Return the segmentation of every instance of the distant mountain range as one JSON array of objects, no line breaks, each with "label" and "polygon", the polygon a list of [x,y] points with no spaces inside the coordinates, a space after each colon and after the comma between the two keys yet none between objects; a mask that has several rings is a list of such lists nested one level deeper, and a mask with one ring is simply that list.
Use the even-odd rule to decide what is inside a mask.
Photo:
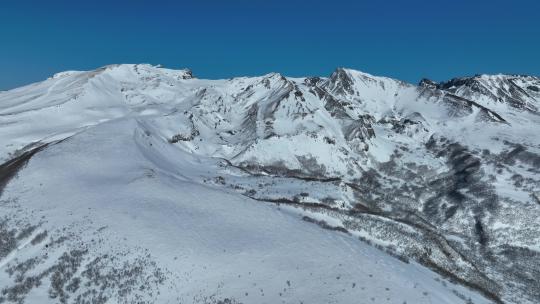
[{"label": "distant mountain range", "polygon": [[383,303],[540,303],[540,78],[520,75],[478,75],[438,83],[424,78],[418,85],[343,68],[336,69],[329,77],[289,78],[274,72],[265,76],[212,80],[196,79],[190,70],[173,70],[141,64],[110,65],[93,71],[67,71],[41,82],[0,93],[0,240],[0,303],[324,303],[374,302]]}]

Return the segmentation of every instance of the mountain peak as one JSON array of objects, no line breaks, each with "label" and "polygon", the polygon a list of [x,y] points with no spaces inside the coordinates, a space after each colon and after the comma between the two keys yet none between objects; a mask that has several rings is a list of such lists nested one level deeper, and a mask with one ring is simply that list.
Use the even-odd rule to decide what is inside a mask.
[{"label": "mountain peak", "polygon": [[353,70],[342,68],[337,68],[330,76],[328,80],[328,87],[333,91],[338,94],[353,94],[354,92],[353,86],[355,82],[353,75]]},{"label": "mountain peak", "polygon": [[437,88],[480,103],[487,107],[496,106],[503,104],[509,105],[512,109],[523,110],[535,113],[538,112],[540,96],[540,79],[534,76],[518,75],[497,74],[493,75],[479,74],[474,76],[454,78],[448,81],[437,84]]},{"label": "mountain peak", "polygon": [[369,78],[371,79],[384,78],[386,77],[381,77],[370,74],[362,71],[349,68],[342,67],[338,67],[331,75],[330,78],[334,77],[338,77],[359,78]]},{"label": "mountain peak", "polygon": [[427,78],[422,78],[418,85],[418,86],[423,87],[425,87],[434,88],[434,89],[438,87],[439,83],[434,81]]},{"label": "mountain peak", "polygon": [[[398,264],[410,270],[425,265],[487,295],[497,303],[537,303],[537,290],[529,278],[540,271],[539,257],[532,254],[540,240],[540,229],[537,193],[540,162],[539,116],[520,112],[505,103],[532,110],[540,95],[538,79],[497,75],[456,79],[450,87],[424,78],[419,85],[434,87],[426,91],[396,80],[338,67],[329,78],[287,78],[278,73],[224,80],[193,79],[192,72],[144,64],[119,64],[84,72],[63,72],[52,79],[0,94],[0,160],[0,190],[6,197],[0,211],[13,222],[0,220],[0,234],[8,235],[9,244],[0,262],[15,273],[0,272],[0,288],[14,296],[29,291],[47,295],[49,282],[72,299],[94,291],[93,279],[83,273],[96,273],[95,260],[105,256],[118,258],[109,266],[124,265],[130,255],[122,251],[108,252],[118,245],[149,250],[140,252],[164,272],[172,284],[181,280],[196,292],[213,277],[212,292],[228,281],[239,287],[222,290],[249,303],[260,301],[245,296],[257,295],[264,288],[269,303],[311,297],[304,302],[353,302],[361,288],[349,288],[338,295],[325,277],[341,277],[343,268],[357,263],[364,254],[350,254],[338,246],[347,238],[346,249],[368,245],[358,241],[359,237],[385,249],[361,262],[369,267],[387,253],[420,263]],[[391,284],[394,302],[460,303],[453,285],[443,286],[425,269]],[[172,302],[186,292],[184,286],[170,285],[152,291],[172,298],[148,303]],[[289,256],[286,265],[298,265],[287,274],[287,295],[300,292],[296,298],[281,297],[284,274],[274,271]],[[55,278],[62,274],[67,257],[68,264],[80,258],[81,268],[69,269],[72,279],[57,285]],[[396,290],[412,280],[420,285],[444,288],[427,293],[424,288]],[[305,253],[323,251],[330,260],[306,260]],[[19,166],[25,167],[4,187],[1,168],[11,176]],[[318,233],[302,234],[312,223],[330,230]],[[268,254],[275,263],[261,270],[260,254]],[[132,282],[133,271],[113,268],[113,272]],[[371,269],[349,275],[375,274],[368,281],[371,286],[381,270]],[[113,291],[118,278],[104,275],[104,284]],[[198,277],[181,275],[200,261]],[[271,208],[260,201],[287,205],[285,218],[280,208]],[[291,235],[298,246],[275,246]],[[211,266],[233,263],[216,276]],[[37,279],[44,281],[21,290],[22,283]],[[383,285],[372,287],[373,296],[379,296]],[[311,295],[322,288],[328,299]],[[283,218],[298,225],[283,228]],[[77,256],[62,252],[73,245]],[[328,238],[330,233],[344,233],[348,236]],[[478,297],[475,303],[493,303]],[[236,259],[238,254],[249,254],[246,259]],[[298,269],[305,269],[307,276],[299,276]],[[24,227],[34,227],[36,237]],[[462,294],[474,298],[472,289]],[[336,240],[336,246],[328,246],[328,240]],[[275,238],[268,239],[268,232],[275,232]],[[379,283],[389,283],[385,274]],[[420,282],[417,274],[427,274]],[[392,273],[398,263],[386,270]],[[81,283],[73,289],[71,281]],[[515,267],[505,267],[511,260]]]},{"label": "mountain peak", "polygon": [[357,79],[377,79],[378,77],[356,70],[340,67],[332,73],[328,79],[327,85],[331,91],[337,94],[354,94],[354,86]]}]

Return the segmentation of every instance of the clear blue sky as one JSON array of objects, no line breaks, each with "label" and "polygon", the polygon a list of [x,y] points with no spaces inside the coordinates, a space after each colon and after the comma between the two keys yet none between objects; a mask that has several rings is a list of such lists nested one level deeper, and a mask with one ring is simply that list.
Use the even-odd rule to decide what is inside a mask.
[{"label": "clear blue sky", "polygon": [[347,1],[342,0],[312,1],[281,0],[267,1],[256,0],[130,1],[43,1],[7,0],[0,3],[0,89],[7,89],[44,79],[57,71],[93,69],[110,63],[152,63],[174,68],[189,67],[199,78],[219,78],[246,75],[255,75],[276,71],[289,76],[328,75],[337,67],[344,66],[375,74],[394,77],[416,83],[422,76],[438,80],[479,73],[499,73],[540,74],[540,1],[526,0],[481,0]]}]

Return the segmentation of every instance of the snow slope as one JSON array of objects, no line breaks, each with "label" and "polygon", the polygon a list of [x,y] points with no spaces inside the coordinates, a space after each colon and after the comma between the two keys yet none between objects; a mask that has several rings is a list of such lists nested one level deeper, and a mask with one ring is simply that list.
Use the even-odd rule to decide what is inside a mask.
[{"label": "snow slope", "polygon": [[424,80],[419,87],[392,79],[340,68],[327,78],[288,78],[279,74],[218,80],[195,79],[189,70],[171,70],[145,65],[115,65],[88,72],[65,72],[36,84],[0,93],[0,159],[3,163],[0,178],[2,220],[0,224],[0,302],[106,303],[144,301],[151,303],[349,303],[354,302],[407,303],[536,303],[540,296],[536,278],[540,273],[540,220],[539,179],[540,155],[537,78],[516,76],[485,76],[439,84]]},{"label": "snow slope", "polygon": [[[249,200],[237,194],[202,185],[188,175],[204,174],[195,167],[208,161],[187,156],[171,170],[167,170],[164,159],[157,156],[165,143],[143,133],[137,119],[129,118],[102,124],[54,145],[35,155],[4,191],[2,209],[8,225],[16,224],[19,230],[26,225],[35,225],[27,237],[17,239],[18,249],[3,260],[1,279],[4,301],[23,299],[29,303],[55,303],[64,300],[68,303],[78,303],[81,298],[89,302],[131,302],[137,300],[161,303],[214,303],[228,299],[244,303],[350,303],[358,300],[391,303],[450,303],[463,302],[457,295],[471,297],[477,304],[490,302],[473,292],[445,281],[438,275],[414,263],[406,264],[345,234],[326,230],[301,220],[301,214],[288,207],[282,208]],[[60,267],[63,254],[77,261]],[[45,231],[47,236],[39,242],[29,242]],[[54,267],[50,274],[41,275],[49,267]],[[38,276],[40,284],[29,283]],[[69,286],[78,281],[79,288]]]}]

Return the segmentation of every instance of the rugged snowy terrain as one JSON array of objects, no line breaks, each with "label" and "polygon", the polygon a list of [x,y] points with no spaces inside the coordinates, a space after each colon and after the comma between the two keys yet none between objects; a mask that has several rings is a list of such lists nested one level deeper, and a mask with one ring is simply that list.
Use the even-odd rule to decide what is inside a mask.
[{"label": "rugged snowy terrain", "polygon": [[485,75],[436,83],[425,79],[417,86],[352,70],[338,69],[328,78],[288,78],[278,74],[223,80],[195,79],[189,70],[172,70],[145,65],[115,65],[88,72],[64,72],[42,82],[0,93],[0,267],[0,302],[12,303],[371,303],[539,303],[540,297],[540,79],[531,76]]}]

